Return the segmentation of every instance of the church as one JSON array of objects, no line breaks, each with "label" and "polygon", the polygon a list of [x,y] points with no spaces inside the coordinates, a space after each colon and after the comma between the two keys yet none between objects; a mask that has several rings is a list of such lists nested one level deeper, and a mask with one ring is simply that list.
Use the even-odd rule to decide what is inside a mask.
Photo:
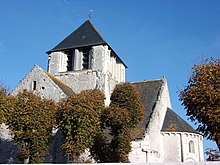
[{"label": "church", "polygon": [[[110,102],[110,97],[116,85],[126,81],[125,75],[127,66],[119,56],[105,40],[91,22],[88,20],[80,26],[53,48],[46,52],[48,55],[48,68],[46,72],[36,64],[18,84],[10,94],[15,95],[20,91],[24,89],[33,91],[46,98],[58,101],[72,94],[73,92],[78,93],[81,91],[91,89],[99,89],[104,92],[106,98],[104,103],[108,106]],[[142,131],[132,132],[132,150],[129,155],[130,162],[141,163],[185,162],[199,162],[204,161],[203,150],[203,137],[196,131],[185,121],[172,110],[166,77],[161,79],[135,82],[131,82],[137,86],[141,96],[141,100],[145,108],[145,113],[143,123],[136,128]],[[50,162],[61,162],[63,161],[54,159],[61,159],[62,156],[55,155],[63,152],[56,153],[51,153]],[[5,135],[0,138],[7,138]],[[0,155],[0,161],[3,159]],[[6,154],[5,158],[9,159]],[[1,156],[3,151],[0,151]]]}]

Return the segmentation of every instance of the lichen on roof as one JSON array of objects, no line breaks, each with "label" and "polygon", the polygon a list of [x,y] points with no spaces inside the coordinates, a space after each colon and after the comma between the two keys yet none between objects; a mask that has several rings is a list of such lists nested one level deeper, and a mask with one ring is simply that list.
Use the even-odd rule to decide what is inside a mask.
[{"label": "lichen on roof", "polygon": [[132,131],[132,139],[139,139],[143,138],[145,131],[148,126],[150,119],[155,107],[161,88],[163,84],[163,80],[151,80],[147,81],[144,81],[132,83],[138,88],[140,94],[141,100],[145,108],[144,118],[143,119]]},{"label": "lichen on roof", "polygon": [[166,126],[168,127],[164,129],[167,131],[174,132],[172,131],[176,132],[177,131],[177,127],[176,123],[172,122],[170,122],[168,126]]},{"label": "lichen on roof", "polygon": [[169,108],[167,108],[167,110],[164,121],[163,126],[161,130],[163,132],[182,132],[197,133],[198,135],[198,132],[194,129],[184,120],[182,118]]},{"label": "lichen on roof", "polygon": [[68,96],[74,93],[74,92],[70,87],[65,84],[60,80],[55,77],[51,74],[47,72],[44,70],[44,71],[51,79],[64,93]]}]

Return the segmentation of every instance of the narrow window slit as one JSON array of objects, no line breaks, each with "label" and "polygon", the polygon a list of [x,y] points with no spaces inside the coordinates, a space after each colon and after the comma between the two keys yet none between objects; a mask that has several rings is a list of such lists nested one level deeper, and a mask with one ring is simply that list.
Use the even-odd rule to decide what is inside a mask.
[{"label": "narrow window slit", "polygon": [[35,82],[34,80],[32,83],[32,90],[36,90],[37,84],[36,80]]}]

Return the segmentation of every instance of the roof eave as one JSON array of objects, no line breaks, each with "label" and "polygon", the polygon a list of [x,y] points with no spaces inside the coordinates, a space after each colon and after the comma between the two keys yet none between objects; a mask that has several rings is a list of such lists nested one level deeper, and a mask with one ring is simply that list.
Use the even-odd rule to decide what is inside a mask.
[{"label": "roof eave", "polygon": [[54,48],[46,52],[48,54],[52,53],[53,52],[64,51],[70,49],[75,49],[79,48],[92,46],[103,45],[108,44],[106,43],[102,42],[104,43],[91,44],[93,45],[89,44],[88,44],[77,46],[68,47],[61,49],[54,49]]},{"label": "roof eave", "polygon": [[53,52],[64,51],[70,49],[75,49],[79,48],[92,46],[103,45],[108,45],[108,46],[115,55],[120,62],[126,67],[124,68],[129,68],[127,66],[121,59],[117,54],[111,47],[109,44],[105,43],[98,43],[96,44],[90,45],[90,44],[78,46],[68,47],[64,49],[52,49],[46,52],[48,55]]},{"label": "roof eave", "polygon": [[170,131],[162,130],[159,132],[164,133],[184,133],[193,134],[197,134],[203,136],[203,135],[196,131],[195,132],[189,131]]}]

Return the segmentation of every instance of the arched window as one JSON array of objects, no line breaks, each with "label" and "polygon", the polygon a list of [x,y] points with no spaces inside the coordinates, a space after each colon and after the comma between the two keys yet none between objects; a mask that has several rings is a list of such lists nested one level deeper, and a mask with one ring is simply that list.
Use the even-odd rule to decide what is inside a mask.
[{"label": "arched window", "polygon": [[195,153],[195,145],[193,141],[191,139],[189,142],[189,153]]}]

